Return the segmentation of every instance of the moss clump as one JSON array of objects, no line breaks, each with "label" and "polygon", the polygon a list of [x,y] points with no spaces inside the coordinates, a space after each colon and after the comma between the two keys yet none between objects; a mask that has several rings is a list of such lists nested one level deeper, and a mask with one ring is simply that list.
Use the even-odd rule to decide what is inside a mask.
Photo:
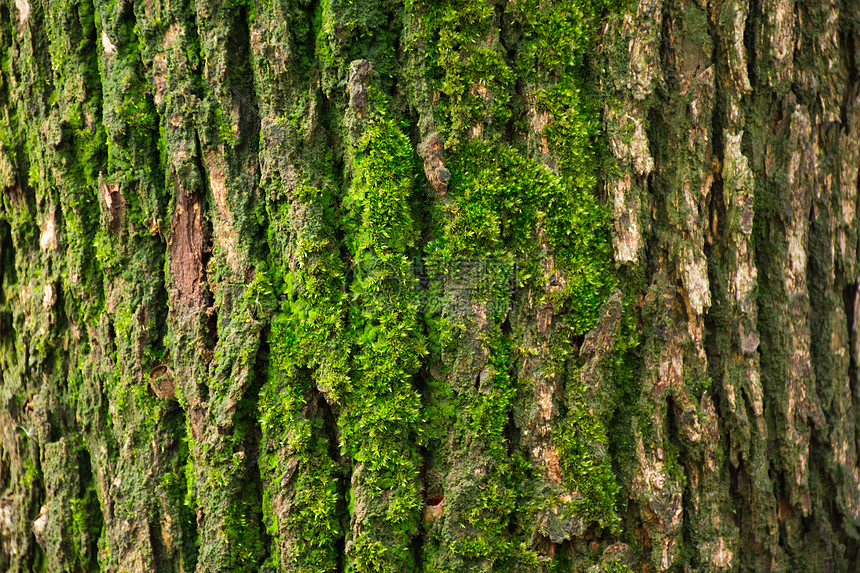
[{"label": "moss clump", "polygon": [[497,323],[487,335],[484,343],[490,350],[487,380],[479,382],[479,392],[459,392],[455,399],[457,415],[454,420],[456,440],[460,443],[479,447],[487,462],[486,473],[472,483],[456,484],[467,491],[474,486],[476,499],[460,498],[464,503],[462,524],[469,533],[452,542],[451,551],[466,563],[493,563],[498,570],[532,571],[539,561],[538,551],[518,541],[531,530],[526,515],[533,501],[529,482],[534,478],[532,465],[523,454],[516,449],[509,427],[511,412],[516,403],[518,391],[516,378],[512,375],[515,352],[511,338]]},{"label": "moss clump", "polygon": [[564,281],[553,292],[553,304],[565,305],[567,318],[574,327],[575,333],[582,333],[593,325],[599,309],[613,286],[614,278],[610,268],[611,246],[606,209],[597,202],[590,189],[578,186],[571,179],[555,174],[548,168],[526,158],[514,148],[505,145],[474,141],[461,144],[450,162],[452,173],[450,198],[436,214],[444,233],[427,247],[429,255],[441,259],[461,257],[515,257],[520,283],[540,289],[553,278],[544,272],[545,257],[552,254],[553,270],[564,274]]},{"label": "moss clump", "polygon": [[[341,258],[337,207],[340,198],[333,151],[316,121],[328,122],[316,114],[325,106],[315,89],[320,65],[335,64],[322,24],[332,17],[330,3],[319,3],[313,8],[291,7],[284,30],[278,7],[262,5],[254,17],[272,30],[269,47],[274,56],[257,62],[257,73],[272,80],[256,81],[257,94],[262,94],[264,125],[271,119],[270,128],[264,132],[265,175],[261,184],[268,198],[262,224],[267,226],[268,262],[256,270],[268,274],[275,305],[270,334],[270,370],[260,393],[259,408],[262,433],[260,471],[264,486],[264,509],[267,529],[273,537],[271,567],[306,572],[336,571],[341,560],[345,503],[345,470],[336,454],[337,442],[328,430],[333,422],[329,404],[336,409],[349,389],[346,282],[347,268]],[[292,54],[282,78],[269,66],[283,57],[285,49]],[[283,148],[291,152],[289,163],[279,156]],[[283,174],[294,169],[298,172],[295,182]]]},{"label": "moss clump", "polygon": [[570,508],[587,523],[594,523],[617,532],[620,519],[615,511],[616,496],[619,490],[606,449],[607,441],[606,431],[603,422],[591,412],[577,371],[568,383],[566,400],[568,409],[555,433],[554,440],[559,449],[561,467],[567,487],[576,494]]},{"label": "moss clump", "polygon": [[[583,526],[616,528],[615,497],[619,490],[606,449],[606,428],[614,408],[595,404],[580,380],[573,339],[593,329],[616,280],[612,263],[609,213],[595,196],[602,155],[599,143],[599,103],[591,88],[588,56],[605,12],[618,7],[607,2],[527,1],[498,6],[481,2],[429,2],[417,0],[407,4],[411,34],[404,45],[412,58],[413,105],[420,111],[422,135],[430,141],[441,135],[445,150],[436,150],[450,175],[432,208],[434,233],[426,247],[426,260],[515,260],[519,293],[513,294],[501,277],[485,277],[482,286],[461,278],[430,293],[441,298],[461,296],[445,288],[467,289],[472,311],[479,316],[486,309],[487,333],[475,334],[469,307],[461,312],[445,308],[428,310],[429,344],[448,383],[433,383],[429,412],[454,424],[455,447],[477,450],[491,460],[489,484],[506,484],[478,496],[480,508],[462,531],[447,534],[464,536],[453,548],[464,562],[523,567],[535,555],[517,550],[508,531],[535,526],[528,518],[548,505],[580,518]],[[517,365],[530,357],[519,352],[543,352],[541,376],[566,379],[567,400],[560,409],[553,441],[561,454],[564,488],[575,495],[572,503],[562,503],[541,489],[542,478],[522,464],[515,464],[517,446],[508,442],[507,419],[522,420],[519,409],[533,407],[528,381],[510,379]],[[499,300],[508,297],[530,309],[551,308],[554,319],[544,344],[524,345],[521,330],[510,333],[501,327],[506,318],[517,320]],[[463,345],[487,348],[492,372],[488,381],[463,380],[458,350]],[[446,493],[446,504],[459,494],[459,484]],[[445,562],[447,549],[439,547],[439,563]],[[453,453],[447,463],[461,463]],[[540,331],[530,335],[543,341]]]},{"label": "moss clump", "polygon": [[[576,187],[591,190],[595,188],[602,155],[599,145],[601,103],[596,95],[595,83],[590,67],[589,57],[605,14],[620,10],[622,2],[611,0],[589,0],[544,2],[528,0],[508,5],[509,15],[520,31],[517,44],[516,73],[525,83],[524,96],[529,124],[519,126],[525,132],[534,130],[531,151],[554,164],[558,172],[570,178]],[[540,149],[544,144],[552,157]]]},{"label": "moss clump", "polygon": [[353,344],[350,390],[345,394],[340,417],[342,451],[357,463],[352,482],[353,509],[361,505],[360,523],[346,549],[357,571],[393,571],[413,568],[410,539],[417,531],[421,502],[418,445],[421,441],[421,401],[411,382],[426,352],[418,318],[416,281],[407,251],[414,245],[415,233],[409,208],[415,159],[411,144],[396,122],[386,115],[385,102],[377,97],[375,116],[366,121],[352,151],[352,182],[344,202],[349,214],[346,242],[353,260],[350,309],[350,333]]},{"label": "moss clump", "polygon": [[468,130],[476,126],[493,126],[497,129],[503,126],[511,116],[512,86],[516,77],[506,59],[505,49],[499,41],[498,23],[493,5],[482,0],[446,0],[441,2],[418,0],[407,3],[407,9],[412,18],[409,26],[410,34],[406,43],[407,52],[422,52],[420,66],[412,71],[415,87],[427,85],[431,93],[418,93],[417,108],[421,99],[435,99],[439,94],[445,97],[436,105],[435,128],[449,136],[448,146],[455,146]]},{"label": "moss clump", "polygon": [[322,69],[322,87],[329,94],[345,85],[350,63],[358,59],[369,60],[380,77],[384,86],[390,86],[398,70],[397,43],[400,35],[401,9],[396,3],[383,0],[369,0],[361,3],[351,0],[332,0],[317,4],[314,22],[317,31],[315,56]]},{"label": "moss clump", "polygon": [[[272,484],[264,491],[264,509],[267,515],[267,531],[274,537],[282,535],[292,540],[285,554],[275,550],[273,557],[297,571],[309,573],[336,570],[338,559],[338,541],[342,538],[340,488],[343,470],[330,456],[331,442],[325,426],[326,422],[320,412],[322,396],[314,388],[309,369],[294,371],[288,376],[283,363],[285,355],[274,352],[268,381],[262,390],[258,407],[261,414],[261,426],[267,452],[258,461],[264,483]],[[293,493],[289,510],[281,519],[276,509],[284,507],[277,498],[284,494],[285,479],[287,491]]]},{"label": "moss clump", "polygon": [[595,573],[633,573],[633,568],[626,562],[619,560],[612,560],[601,564]]}]

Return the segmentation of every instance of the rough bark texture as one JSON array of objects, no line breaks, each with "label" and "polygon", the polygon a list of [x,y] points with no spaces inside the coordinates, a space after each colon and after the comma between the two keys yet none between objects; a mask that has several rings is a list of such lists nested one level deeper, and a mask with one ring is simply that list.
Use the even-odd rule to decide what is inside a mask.
[{"label": "rough bark texture", "polygon": [[593,0],[197,0],[2,0],[0,15],[0,569],[12,571],[356,571],[856,571],[860,560],[860,299],[860,73],[859,0],[639,0],[638,4]]}]

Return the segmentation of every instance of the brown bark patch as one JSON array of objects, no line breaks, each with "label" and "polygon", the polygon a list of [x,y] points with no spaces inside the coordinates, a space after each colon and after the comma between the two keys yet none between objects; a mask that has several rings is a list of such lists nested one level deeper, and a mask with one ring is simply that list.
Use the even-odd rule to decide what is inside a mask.
[{"label": "brown bark patch", "polygon": [[168,249],[170,260],[169,267],[175,278],[175,283],[180,298],[185,300],[189,305],[196,304],[200,306],[204,305],[203,284],[205,279],[204,264],[204,254],[207,238],[199,192],[186,189],[181,186],[174,172],[175,203]]},{"label": "brown bark patch", "polygon": [[437,494],[429,496],[426,502],[423,518],[425,522],[437,520],[442,515],[443,511],[444,499],[442,495]]},{"label": "brown bark patch", "polygon": [[40,229],[40,246],[41,250],[56,250],[58,246],[56,234],[56,229],[55,214],[52,208],[46,214],[44,218],[43,223]]},{"label": "brown bark patch", "polygon": [[209,181],[215,203],[217,215],[214,222],[214,230],[216,243],[224,248],[227,263],[234,272],[240,273],[240,262],[237,254],[239,242],[233,223],[233,216],[228,205],[227,194],[226,174],[222,158],[210,152],[205,155],[204,160],[208,174]]},{"label": "brown bark patch", "polygon": [[445,195],[451,175],[449,171],[445,168],[442,156],[444,145],[443,137],[438,133],[435,132],[426,138],[419,150],[424,159],[424,167],[425,175],[433,188],[440,197]]},{"label": "brown bark patch", "polygon": [[108,184],[104,182],[100,175],[99,180],[99,197],[104,205],[107,222],[107,227],[110,232],[116,233],[120,229],[125,210],[125,199],[120,189],[120,183],[116,182]]},{"label": "brown bark patch", "polygon": [[18,11],[19,21],[19,26],[23,27],[29,17],[30,11],[30,3],[26,0],[15,0],[16,7]]},{"label": "brown bark patch", "polygon": [[166,399],[175,399],[176,397],[174,380],[170,374],[166,365],[160,365],[152,369],[150,374],[149,381],[150,386],[153,391],[159,398]]}]

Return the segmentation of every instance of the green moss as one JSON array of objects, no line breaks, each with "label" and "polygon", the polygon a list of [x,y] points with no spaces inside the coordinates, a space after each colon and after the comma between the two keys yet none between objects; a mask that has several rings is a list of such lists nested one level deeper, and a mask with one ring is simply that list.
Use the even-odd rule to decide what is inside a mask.
[{"label": "green moss", "polygon": [[166,427],[177,437],[178,452],[170,460],[169,468],[165,469],[160,485],[167,500],[167,506],[179,516],[182,545],[179,551],[179,561],[186,570],[193,570],[196,566],[198,551],[196,534],[197,530],[196,514],[198,505],[194,495],[194,465],[190,457],[188,432],[183,423],[179,425]]},{"label": "green moss", "polygon": [[633,573],[633,570],[629,564],[621,560],[612,560],[601,563],[598,570],[601,573]]},{"label": "green moss", "polygon": [[[517,389],[525,383],[509,379],[511,370],[524,357],[511,353],[511,344],[523,334],[500,334],[510,298],[534,308],[549,303],[560,318],[542,361],[547,373],[566,378],[568,399],[555,432],[566,487],[575,497],[567,511],[582,517],[585,524],[617,530],[616,497],[619,490],[607,450],[606,428],[615,410],[611,397],[597,405],[585,392],[578,372],[567,367],[576,351],[570,340],[592,329],[617,279],[612,265],[609,214],[595,196],[603,154],[598,123],[601,105],[594,93],[587,60],[605,12],[618,7],[606,2],[548,2],[527,0],[498,7],[477,0],[473,2],[408,2],[409,34],[405,43],[415,89],[412,104],[422,113],[422,129],[441,133],[445,142],[444,163],[451,175],[446,193],[435,202],[430,228],[437,229],[425,250],[425,260],[515,261],[520,294],[513,296],[502,276],[484,277],[480,284],[460,278],[457,287],[466,287],[471,300],[488,306],[489,335],[479,341],[490,353],[490,383],[479,382],[474,390],[452,372],[444,373],[452,387],[433,383],[429,411],[433,428],[445,428],[445,419],[455,420],[455,444],[468,444],[493,460],[487,484],[506,484],[500,489],[487,486],[475,502],[478,509],[452,550],[466,562],[527,569],[526,563],[537,555],[518,551],[510,531],[531,531],[528,515],[554,501],[529,488],[540,480],[532,471],[511,462],[517,447],[504,441],[509,416],[525,405],[517,403]],[[445,309],[427,311],[428,344],[443,371],[460,344],[470,340],[468,317]],[[631,347],[619,343],[604,370],[613,369]],[[448,491],[445,504],[453,503],[458,491]],[[431,283],[431,297],[445,297],[444,287],[437,293]],[[499,18],[510,23],[499,36]],[[612,380],[605,383],[607,394],[616,391]]]},{"label": "green moss", "polygon": [[641,400],[641,390],[638,375],[642,367],[642,359],[640,355],[640,335],[637,328],[638,315],[637,294],[640,283],[635,277],[629,278],[624,284],[623,307],[621,323],[612,353],[608,358],[605,370],[607,378],[614,382],[614,395],[608,397],[611,407],[607,415],[605,423],[608,439],[607,446],[614,468],[619,475],[621,483],[628,483],[634,477],[628,474],[634,466],[631,462],[635,455],[635,432],[648,435],[649,431],[645,424],[652,425],[653,415],[653,404]]},{"label": "green moss", "polygon": [[[272,31],[269,49],[288,50],[287,73],[275,81],[257,81],[256,89],[273,122],[271,146],[290,151],[290,168],[297,171],[297,182],[280,180],[280,157],[269,158],[270,174],[261,182],[268,199],[260,219],[267,228],[267,241],[270,253],[267,264],[257,267],[257,276],[266,271],[275,303],[269,338],[271,361],[268,377],[262,388],[258,405],[263,437],[259,465],[264,485],[264,510],[267,530],[273,536],[271,567],[305,572],[334,571],[339,567],[344,511],[344,468],[331,457],[338,447],[328,430],[328,405],[338,406],[349,391],[346,280],[348,270],[340,256],[340,240],[337,233],[339,190],[335,175],[334,154],[327,141],[320,143],[317,121],[329,122],[323,105],[316,94],[320,63],[326,72],[322,81],[337,83],[336,59],[344,56],[332,34],[340,13],[338,5],[322,1],[312,6],[293,6],[285,14],[278,8],[271,9],[279,20],[286,16],[286,30]],[[258,73],[265,74],[270,61],[258,61]],[[289,478],[290,489],[284,493],[284,480]]]},{"label": "green moss", "polygon": [[582,384],[577,380],[578,376],[574,375],[574,383],[568,383],[567,398],[568,410],[555,433],[555,442],[559,449],[561,467],[567,487],[576,495],[572,504],[575,513],[583,517],[586,522],[593,522],[617,532],[620,519],[615,511],[616,496],[619,490],[606,449],[607,440],[606,431],[601,420],[595,417],[590,409],[584,396]]},{"label": "green moss", "polygon": [[[272,274],[280,279],[280,286],[275,281],[272,287],[286,292],[281,311],[273,318],[271,341],[273,358],[278,368],[291,378],[302,368],[312,368],[318,372],[320,386],[336,401],[344,390],[346,367],[339,348],[343,340],[343,321],[346,310],[343,289],[343,265],[334,249],[334,238],[325,228],[317,229],[318,222],[302,221],[292,244],[283,246],[294,252],[298,263],[294,270],[280,270],[276,267]],[[270,211],[273,222],[270,228],[270,244],[277,246],[282,242],[279,232],[289,229],[289,207],[284,203],[275,211]],[[322,217],[323,206],[316,202],[311,204],[312,216]],[[308,189],[310,195],[317,191]]]},{"label": "green moss", "polygon": [[24,474],[22,480],[22,484],[27,487],[30,488],[37,484],[40,484],[42,479],[41,474],[35,462],[32,458],[25,458],[22,463],[24,470]]},{"label": "green moss", "polygon": [[89,483],[82,497],[70,500],[69,507],[71,514],[71,521],[69,535],[72,541],[72,559],[83,565],[82,570],[86,570],[86,565],[95,563],[95,556],[93,550],[95,542],[102,532],[103,522],[102,513],[96,493],[94,484]]},{"label": "green moss", "polygon": [[[263,184],[270,202],[253,214],[260,224],[269,224],[269,260],[257,263],[250,284],[225,284],[229,275],[216,250],[206,270],[217,291],[219,341],[210,371],[199,376],[211,385],[207,429],[213,422],[237,422],[230,435],[209,437],[181,450],[161,484],[181,510],[183,530],[193,531],[198,504],[207,501],[206,544],[219,547],[200,564],[254,570],[265,539],[256,528],[258,493],[248,482],[247,444],[254,441],[249,420],[259,415],[262,432],[260,465],[269,532],[288,541],[272,559],[296,571],[336,571],[343,532],[345,476],[330,427],[338,416],[342,452],[355,463],[352,512],[359,523],[349,551],[355,570],[413,569],[411,538],[421,529],[420,446],[454,428],[463,456],[471,446],[490,461],[463,513],[468,532],[448,543],[463,563],[481,562],[499,570],[534,570],[545,563],[526,538],[535,530],[527,515],[534,503],[535,470],[506,427],[518,405],[518,337],[501,326],[508,306],[492,311],[481,345],[491,350],[481,392],[428,383],[437,400],[424,410],[413,379],[430,349],[439,357],[464,340],[465,320],[442,312],[427,312],[428,335],[422,334],[412,266],[417,233],[410,212],[417,165],[406,127],[381,97],[359,140],[347,142],[347,196],[340,208],[333,155],[317,133],[343,120],[308,94],[316,58],[324,64],[323,89],[339,95],[350,59],[369,56],[378,72],[395,76],[400,13],[396,3],[336,1],[292,8],[301,25],[289,24],[291,56],[303,60],[301,80],[273,97],[290,100],[275,124],[289,134],[283,143],[300,184],[273,178]],[[414,42],[429,44],[433,62],[423,72],[440,99],[438,128],[447,134],[451,185],[435,216],[440,225],[425,253],[439,261],[490,256],[519,265],[520,285],[567,317],[567,339],[590,330],[613,283],[609,268],[608,217],[592,196],[595,180],[595,109],[580,89],[581,73],[598,4],[525,1],[505,6],[471,2],[406,2],[406,9],[424,19]],[[40,190],[70,188],[62,213],[71,247],[65,282],[91,297],[70,313],[86,336],[107,307],[104,330],[115,329],[117,349],[103,353],[108,374],[87,372],[86,380],[100,379],[116,414],[105,423],[115,436],[133,435],[136,447],[153,442],[172,406],[152,396],[144,378],[154,365],[187,359],[169,355],[189,340],[179,333],[170,345],[162,343],[166,319],[136,314],[147,305],[164,305],[164,243],[151,228],[168,229],[168,157],[185,143],[161,121],[145,78],[167,22],[158,14],[139,26],[110,1],[95,19],[88,4],[79,4],[80,18],[87,21],[73,54],[57,43],[51,50],[69,83],[58,82],[53,104],[64,109],[58,118],[41,118],[69,151],[32,154],[31,175]],[[169,5],[183,30],[179,38],[180,63],[172,61],[164,117],[177,111],[182,95],[201,103],[186,123],[200,126],[201,147],[238,144],[224,110],[203,85],[203,59],[216,42],[184,31],[206,27],[189,1]],[[613,492],[602,453],[606,433],[578,388],[572,394],[569,419],[560,434],[569,459],[565,471],[582,504],[594,503],[590,519],[606,525]],[[271,314],[271,366],[255,413],[244,401],[235,421],[221,408],[234,388],[230,375],[255,369],[256,337]],[[76,100],[77,55],[99,54],[96,20],[100,20],[118,49],[100,75],[105,86],[103,114],[100,95]],[[119,232],[105,230],[98,186],[101,171],[106,185],[118,184],[126,203],[125,220]],[[543,132],[556,160],[546,160],[518,135],[527,123],[526,105],[553,118]],[[469,285],[476,301],[506,301],[511,295],[506,275]],[[558,375],[573,346],[553,340],[547,361]],[[498,39],[499,18],[511,18],[522,37]],[[78,163],[65,182],[51,179],[54,166]],[[489,142],[468,140],[468,131],[481,124]],[[557,270],[566,278],[561,289],[544,289]],[[196,567],[195,548],[185,555],[184,570]],[[119,548],[106,546],[103,554],[111,564]],[[30,244],[39,232],[29,220]],[[193,397],[180,395],[180,403],[187,408]],[[124,510],[141,511],[131,498]],[[88,128],[88,110],[99,127]],[[87,55],[85,66],[101,60]]]},{"label": "green moss", "polygon": [[490,349],[489,366],[490,383],[478,393],[461,393],[456,401],[458,414],[455,424],[464,443],[477,442],[490,461],[486,477],[479,485],[478,499],[468,500],[469,508],[464,510],[466,523],[474,533],[452,543],[452,551],[467,562],[483,561],[496,564],[501,570],[528,570],[537,558],[537,553],[533,548],[520,545],[516,540],[526,532],[518,530],[530,498],[526,476],[531,469],[530,463],[516,453],[511,457],[512,445],[507,434],[510,413],[517,397],[517,384],[511,375],[512,365],[511,338],[496,327],[489,335],[485,345]]},{"label": "green moss", "polygon": [[[350,215],[347,225],[347,244],[353,259],[350,313],[350,336],[353,342],[350,391],[345,394],[340,418],[342,451],[361,465],[361,472],[353,478],[353,494],[361,497],[360,503],[370,506],[350,554],[357,571],[400,570],[411,563],[409,540],[417,530],[421,504],[418,445],[422,440],[420,398],[412,385],[412,378],[426,352],[417,314],[418,302],[415,279],[407,252],[414,245],[415,234],[409,206],[415,160],[411,144],[397,124],[385,114],[384,102],[378,99],[376,116],[363,125],[363,133],[352,150],[352,181],[344,204]],[[384,553],[377,553],[375,561],[364,555],[379,547],[385,547]],[[385,491],[385,503],[373,502]]]},{"label": "green moss", "polygon": [[[482,0],[432,2],[417,0],[406,4],[412,19],[409,25],[410,33],[406,41],[407,52],[422,50],[422,68],[413,71],[415,84],[427,82],[433,92],[446,96],[437,105],[436,128],[449,136],[448,146],[456,145],[469,129],[486,124],[495,125],[498,130],[511,116],[511,89],[515,76],[507,62],[503,46],[498,41],[498,31],[493,5]],[[434,98],[436,94],[423,94],[429,98]]]},{"label": "green moss", "polygon": [[[313,412],[317,410],[320,397],[311,400],[307,397],[316,395],[307,370],[295,372],[288,378],[285,370],[273,370],[279,366],[274,362],[269,381],[261,392],[259,406],[264,440],[271,444],[272,454],[260,458],[259,464],[262,480],[275,485],[274,491],[267,487],[264,504],[268,518],[267,528],[273,537],[285,532],[295,541],[290,554],[277,556],[299,572],[334,571],[338,562],[337,542],[342,536],[340,497],[339,485],[343,470],[328,456],[331,444],[325,428],[325,420]],[[280,520],[273,510],[273,498],[281,489],[284,476],[291,475],[292,497],[289,510]]]},{"label": "green moss", "polygon": [[[326,403],[338,404],[349,389],[345,328],[347,308],[344,292],[345,269],[339,255],[332,208],[338,189],[330,182],[322,179],[320,186],[304,185],[289,188],[288,200],[270,201],[266,208],[268,223],[269,264],[259,267],[255,278],[262,290],[276,299],[269,338],[271,359],[267,380],[261,390],[258,407],[263,440],[259,466],[264,485],[264,510],[267,530],[276,541],[270,562],[301,572],[335,571],[339,564],[338,547],[343,535],[343,468],[331,458],[331,452],[336,446],[328,433],[324,409]],[[288,512],[283,512],[283,484],[284,476],[292,476]],[[267,182],[270,197],[283,197],[281,181],[274,179]],[[324,173],[330,172],[329,157],[322,156],[315,168]],[[285,129],[298,131],[301,125],[289,117],[281,119]],[[302,97],[301,102],[306,106],[312,100]]]},{"label": "green moss", "polygon": [[332,0],[319,3],[314,18],[315,28],[317,32],[315,58],[322,71],[322,87],[330,95],[345,86],[350,63],[358,59],[368,59],[378,74],[382,74],[383,84],[390,85],[398,70],[397,43],[400,33],[400,10],[396,3],[385,0],[369,0],[362,2],[351,0]]},{"label": "green moss", "polygon": [[478,142],[469,142],[461,145],[451,159],[450,200],[437,215],[445,234],[427,247],[429,255],[441,259],[461,257],[516,257],[520,284],[539,288],[550,278],[543,274],[543,240],[552,249],[555,269],[564,273],[563,288],[556,290],[554,303],[568,305],[567,317],[577,334],[588,330],[596,319],[598,309],[610,292],[614,279],[610,268],[611,252],[607,211],[595,200],[590,188],[577,186],[571,179],[556,175],[546,167],[535,163],[507,145]]}]

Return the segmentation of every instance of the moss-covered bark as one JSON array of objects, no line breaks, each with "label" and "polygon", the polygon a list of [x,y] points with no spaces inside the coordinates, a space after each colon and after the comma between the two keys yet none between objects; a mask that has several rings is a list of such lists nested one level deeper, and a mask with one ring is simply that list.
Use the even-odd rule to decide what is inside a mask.
[{"label": "moss-covered bark", "polygon": [[688,0],[292,0],[270,1],[3,0],[0,12],[0,569],[15,571],[270,571],[299,572],[856,570],[860,556],[859,224],[860,150],[860,2]]}]

